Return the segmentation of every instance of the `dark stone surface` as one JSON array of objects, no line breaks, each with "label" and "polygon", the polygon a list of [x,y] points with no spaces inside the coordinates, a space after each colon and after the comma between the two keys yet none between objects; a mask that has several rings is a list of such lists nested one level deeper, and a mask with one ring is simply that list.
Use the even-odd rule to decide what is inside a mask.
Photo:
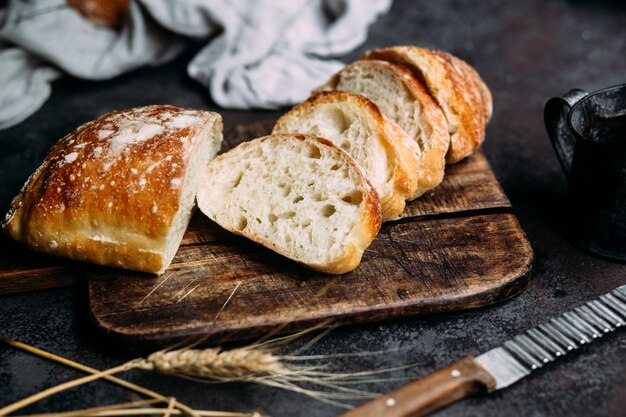
[{"label": "dark stone surface", "polygon": [[[521,2],[483,1],[396,1],[391,13],[375,23],[366,45],[345,59],[355,58],[363,49],[394,44],[416,44],[448,50],[468,60],[478,69],[494,93],[495,109],[484,150],[513,205],[537,255],[528,287],[520,296],[497,306],[455,314],[412,318],[336,330],[310,349],[311,354],[388,351],[354,358],[328,358],[337,371],[361,371],[417,363],[415,367],[390,374],[395,378],[416,378],[465,355],[481,353],[553,315],[561,313],[626,282],[626,265],[596,259],[571,246],[562,236],[560,222],[566,183],[543,127],[542,110],[545,100],[575,87],[592,90],[626,81],[626,5],[619,1],[530,0]],[[10,200],[56,140],[80,124],[110,110],[151,103],[169,103],[221,111],[227,125],[275,117],[276,112],[242,112],[217,110],[204,91],[184,74],[185,64],[194,51],[163,67],[143,69],[107,82],[93,83],[66,78],[55,83],[53,96],[40,111],[15,128],[0,132],[0,210],[5,212]],[[439,416],[519,415],[534,416],[622,416],[626,407],[626,347],[623,331],[579,351],[511,387],[488,396],[469,399],[440,412]],[[113,366],[134,356],[95,332],[89,318],[84,287],[69,288],[0,297],[0,333],[100,369]],[[297,394],[253,385],[207,385],[135,371],[125,377],[202,409],[258,410],[274,416],[333,416],[341,410]],[[0,405],[7,404],[42,389],[80,375],[76,371],[0,345]],[[22,412],[65,410],[131,400],[136,396],[102,381],[49,398]],[[370,384],[365,388],[382,392],[401,384],[402,379]]]}]

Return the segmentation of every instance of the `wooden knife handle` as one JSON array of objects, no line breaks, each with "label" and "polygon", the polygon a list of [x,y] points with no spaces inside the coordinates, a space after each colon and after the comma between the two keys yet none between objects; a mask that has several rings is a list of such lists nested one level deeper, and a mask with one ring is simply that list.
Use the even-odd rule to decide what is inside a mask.
[{"label": "wooden knife handle", "polygon": [[379,397],[352,410],[342,414],[337,417],[415,417],[424,416],[434,411],[475,393],[494,389],[496,385],[495,379],[475,361],[474,357],[468,356],[425,377],[410,383]]}]

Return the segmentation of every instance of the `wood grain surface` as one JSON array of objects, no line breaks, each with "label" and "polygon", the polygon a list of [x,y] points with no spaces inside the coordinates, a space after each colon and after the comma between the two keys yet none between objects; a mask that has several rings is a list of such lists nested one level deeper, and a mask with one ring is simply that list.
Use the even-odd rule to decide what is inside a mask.
[{"label": "wood grain surface", "polygon": [[[340,276],[330,276],[312,271],[243,238],[230,234],[200,215],[196,215],[170,268],[160,277],[109,268],[91,267],[87,270],[91,311],[99,327],[110,335],[132,344],[162,344],[186,337],[204,335],[217,342],[257,337],[273,331],[287,332],[305,328],[319,322],[347,324],[381,320],[400,316],[460,310],[484,306],[509,298],[522,290],[527,282],[525,275],[531,264],[532,250],[484,156],[479,152],[465,161],[447,168],[444,183],[434,191],[409,204],[401,220],[384,224],[378,236],[365,254],[361,265],[353,272]],[[268,124],[238,127],[226,132],[224,150],[244,140],[265,134]]]}]

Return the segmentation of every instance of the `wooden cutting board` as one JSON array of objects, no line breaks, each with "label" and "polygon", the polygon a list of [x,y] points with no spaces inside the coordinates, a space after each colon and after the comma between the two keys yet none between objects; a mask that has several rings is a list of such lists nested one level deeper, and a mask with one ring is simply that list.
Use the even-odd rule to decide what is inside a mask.
[{"label": "wooden cutting board", "polygon": [[[254,338],[272,331],[286,332],[305,328],[322,321],[347,324],[387,319],[393,317],[468,309],[492,304],[513,297],[525,287],[532,258],[532,250],[510,206],[483,154],[479,152],[461,163],[447,167],[444,182],[435,190],[408,205],[401,220],[384,224],[378,236],[366,251],[361,264],[354,272],[341,276],[329,276],[309,270],[243,238],[228,233],[198,213],[193,219],[173,262],[164,275],[157,277],[151,275],[89,265],[34,253],[5,238],[0,239],[0,293],[46,288],[74,283],[87,275],[91,311],[98,326],[110,335],[134,345],[163,344],[189,336],[207,335],[214,341]],[[224,151],[245,140],[266,134],[271,123],[233,127],[225,132]]]}]

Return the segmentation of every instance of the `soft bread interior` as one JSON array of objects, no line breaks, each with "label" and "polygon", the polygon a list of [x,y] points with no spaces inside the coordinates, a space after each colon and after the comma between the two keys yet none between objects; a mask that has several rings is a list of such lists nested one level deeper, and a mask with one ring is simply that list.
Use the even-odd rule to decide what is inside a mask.
[{"label": "soft bread interior", "polygon": [[374,121],[367,112],[346,101],[318,103],[304,109],[300,112],[282,118],[276,128],[275,132],[304,133],[326,138],[350,154],[365,171],[370,182],[383,199],[391,192],[395,161],[390,160],[386,146],[382,139],[373,126]]},{"label": "soft bread interior", "polygon": [[[198,204],[203,213],[227,229],[255,240],[290,258],[320,270],[342,258],[346,253],[353,252],[355,246],[362,246],[359,235],[366,208],[364,193],[370,192],[364,186],[357,167],[349,162],[349,157],[337,149],[317,140],[301,140],[288,135],[273,135],[244,144],[215,159],[210,163],[198,194]],[[345,271],[324,271],[340,273]]]},{"label": "soft bread interior", "polygon": [[[336,90],[351,92],[365,96],[374,102],[385,115],[395,121],[409,136],[415,140],[422,151],[428,148],[422,137],[422,128],[428,129],[428,125],[422,122],[423,113],[421,104],[414,97],[402,81],[391,71],[380,65],[372,65],[372,61],[366,62],[360,65],[352,65],[347,67],[342,71],[335,87]],[[430,132],[426,132],[428,136]]]},{"label": "soft bread interior", "polygon": [[393,167],[388,158],[384,143],[372,128],[372,123],[368,116],[344,103],[322,103],[312,107],[309,111],[290,118],[281,126],[285,132],[299,132],[321,137],[328,139],[352,156],[366,172],[371,183],[380,193],[385,193],[390,186],[389,182],[393,173]]},{"label": "soft bread interior", "polygon": [[216,122],[213,121],[199,134],[200,138],[197,142],[194,150],[191,155],[188,167],[183,182],[182,192],[178,210],[174,218],[169,232],[165,240],[167,242],[163,255],[163,267],[157,274],[162,274],[169,265],[174,257],[189,223],[195,207],[197,191],[200,187],[205,169],[211,159],[213,159],[219,150],[222,140],[222,135],[221,121],[217,127]]}]

